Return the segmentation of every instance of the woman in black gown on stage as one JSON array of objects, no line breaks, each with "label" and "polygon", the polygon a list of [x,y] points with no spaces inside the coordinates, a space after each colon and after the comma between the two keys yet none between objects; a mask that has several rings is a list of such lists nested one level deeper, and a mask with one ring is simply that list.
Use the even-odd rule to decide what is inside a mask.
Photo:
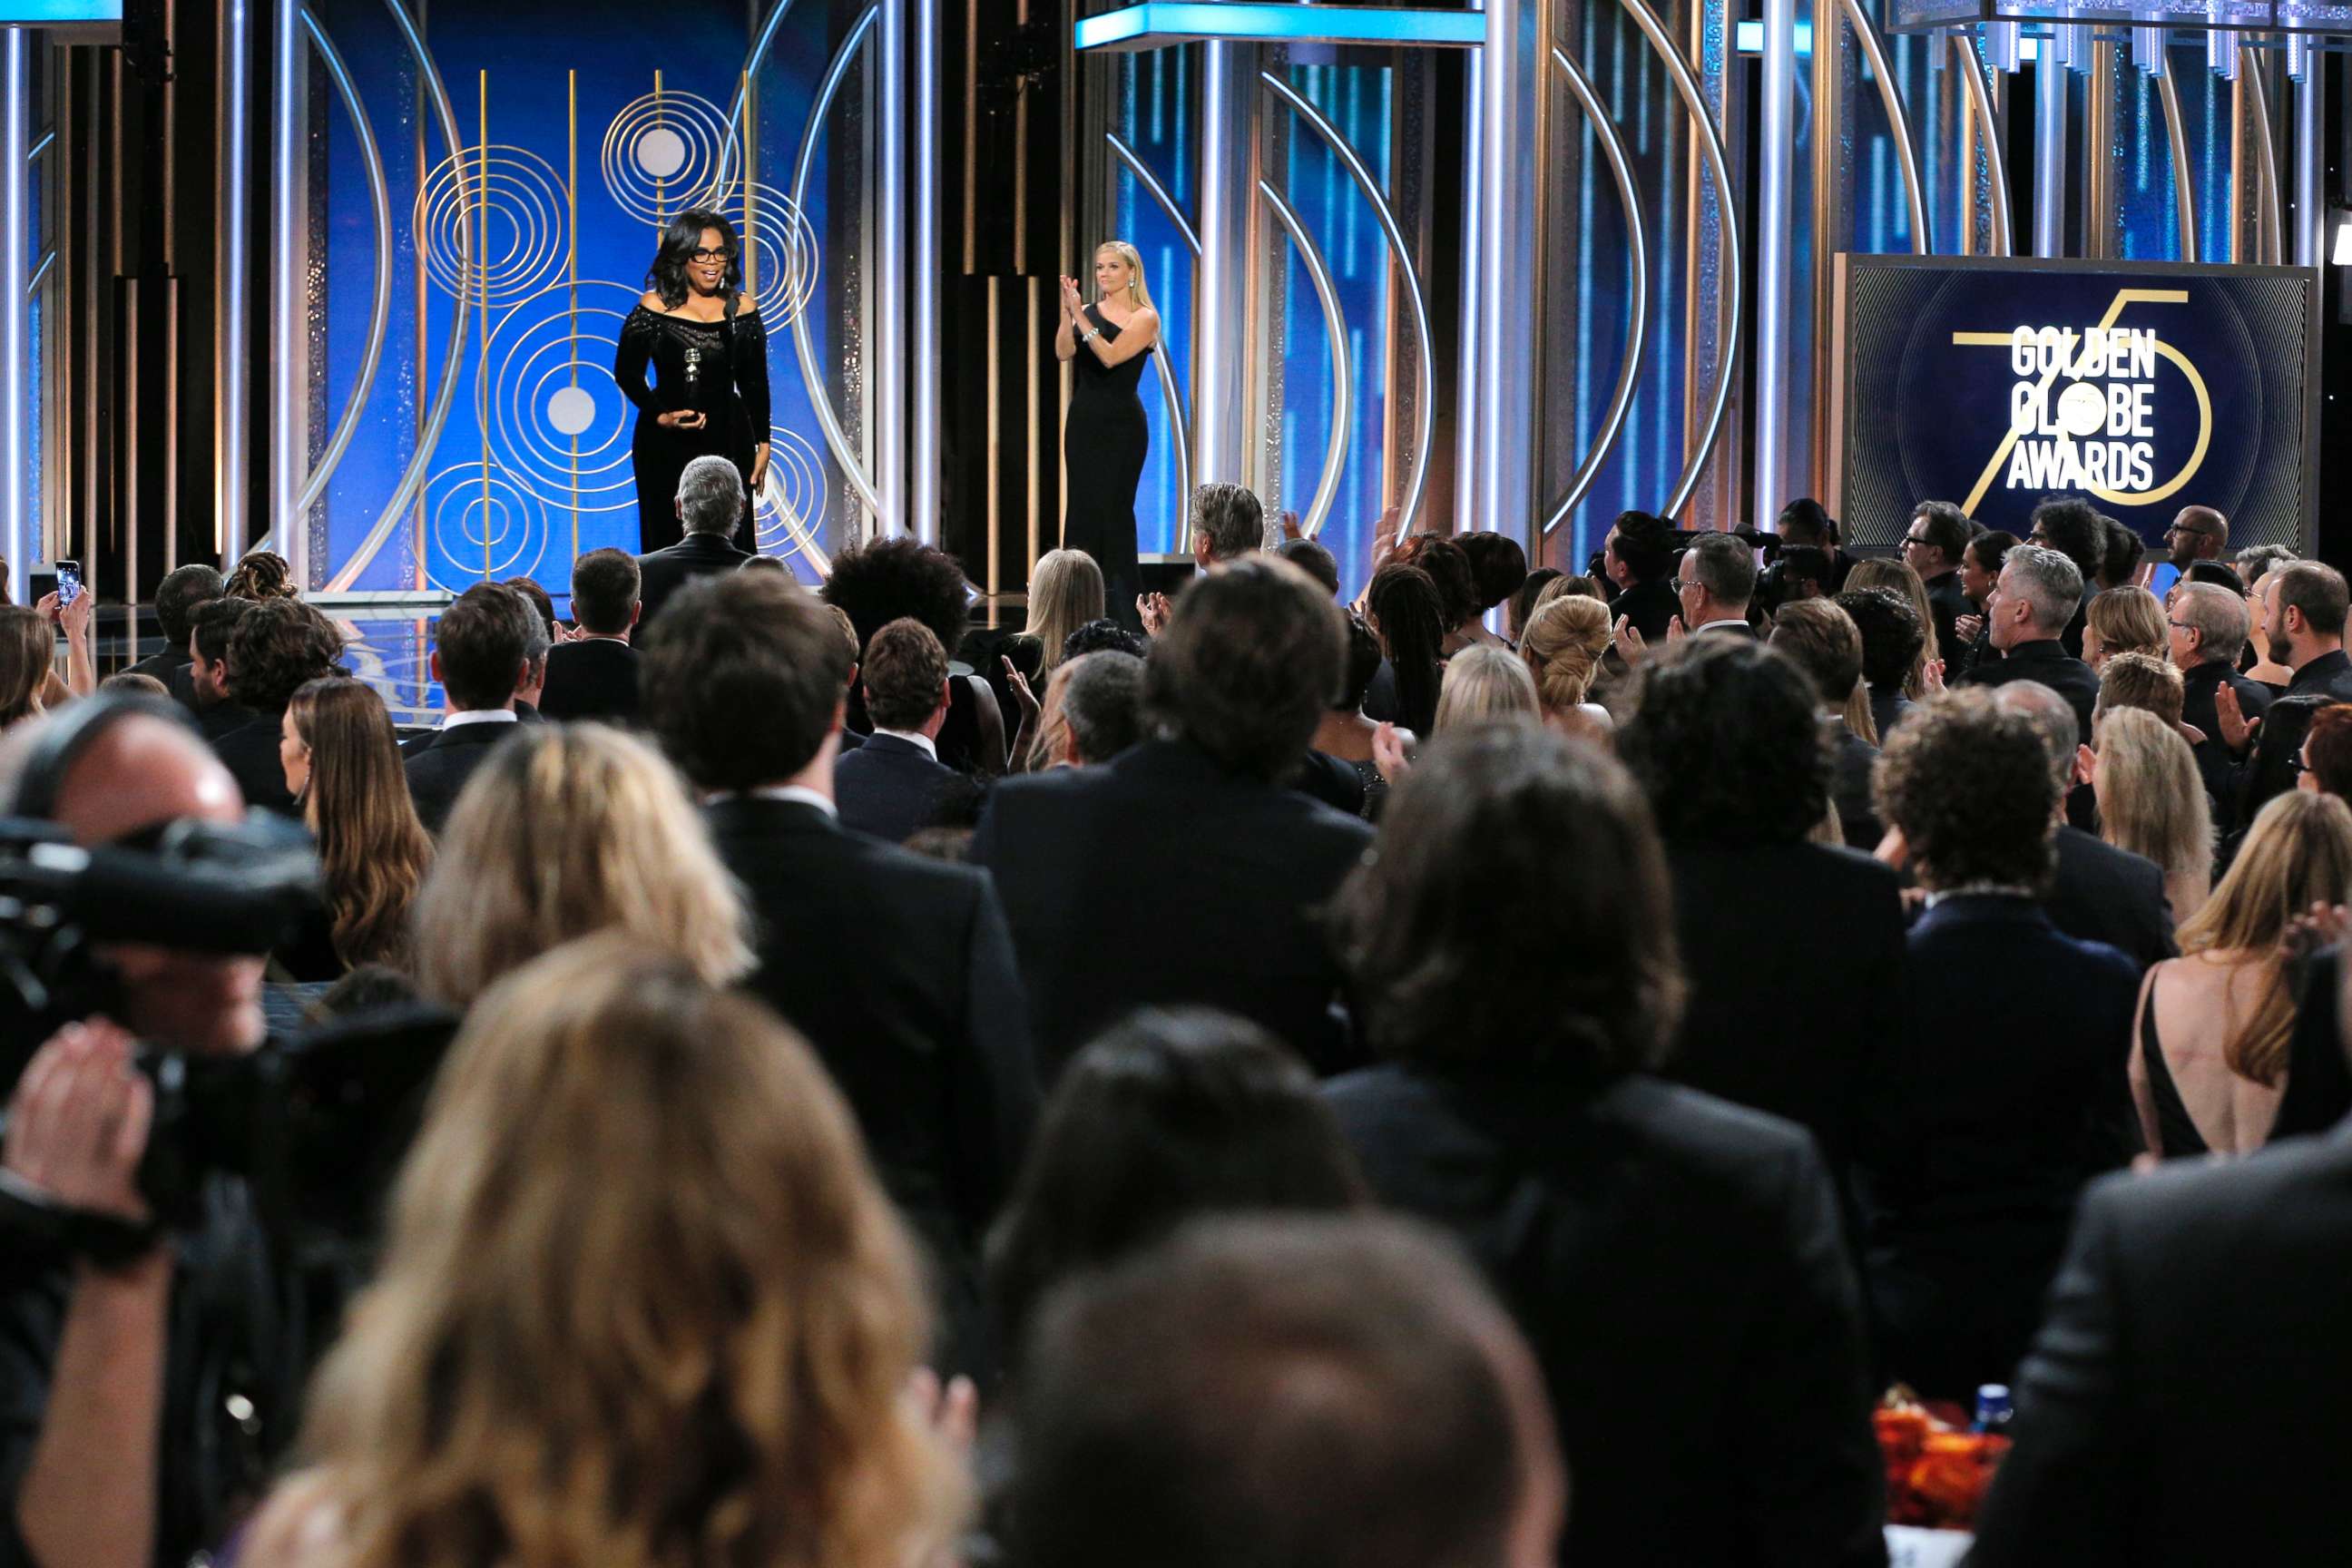
[{"label": "woman in black gown on stage", "polygon": [[[642,552],[656,551],[681,540],[675,501],[680,475],[691,458],[721,455],[734,463],[744,481],[747,503],[734,542],[755,551],[751,509],[768,464],[770,416],[765,331],[754,298],[742,292],[741,248],[736,231],[723,216],[700,209],[678,214],[667,226],[641,301],[622,323],[613,376],[639,412],[630,448],[638,497]],[[646,375],[649,361],[656,373],[650,387]]]},{"label": "woman in black gown on stage", "polygon": [[1097,249],[1093,264],[1097,303],[1083,307],[1076,279],[1061,279],[1062,316],[1055,343],[1057,358],[1075,362],[1076,382],[1064,428],[1066,485],[1063,546],[1087,552],[1100,565],[1109,613],[1133,626],[1139,582],[1135,496],[1148,449],[1148,427],[1138,385],[1159,332],[1159,318],[1150,302],[1139,252],[1124,241],[1108,241]]}]

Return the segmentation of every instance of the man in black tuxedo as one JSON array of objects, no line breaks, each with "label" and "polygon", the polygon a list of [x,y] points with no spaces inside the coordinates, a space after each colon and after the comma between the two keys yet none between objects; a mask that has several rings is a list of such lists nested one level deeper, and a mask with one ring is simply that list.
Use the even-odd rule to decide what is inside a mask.
[{"label": "man in black tuxedo", "polygon": [[1956,671],[1960,662],[1964,645],[1955,626],[1959,616],[1976,613],[1960,586],[1959,570],[1972,531],[1968,515],[1951,502],[1927,500],[1916,503],[1903,542],[1902,559],[1917,573],[1926,587],[1934,624],[1930,630],[1935,640],[1930,657],[1944,658]]},{"label": "man in black tuxedo", "polygon": [[2226,686],[2234,695],[2240,717],[2251,724],[2264,717],[2275,697],[2272,689],[2238,672],[2237,665],[2251,630],[2250,611],[2245,598],[2216,584],[2183,582],[2173,595],[2168,612],[2169,658],[2183,678],[2183,722],[2202,735],[2193,745],[2200,776],[2214,804],[2216,833],[2226,835],[2236,826],[2237,764],[2222,737],[2217,705],[2219,691]]},{"label": "man in black tuxedo", "polygon": [[857,1114],[879,1175],[938,1262],[957,1368],[979,1365],[978,1259],[982,1233],[1018,1169],[1037,1095],[1016,964],[1001,906],[985,872],[920,857],[843,829],[836,820],[833,773],[851,656],[824,605],[791,581],[770,574],[736,574],[684,589],[680,614],[648,632],[643,673],[647,714],[667,753],[709,801],[705,815],[720,858],[744,887],[757,923],[758,969],[748,984],[809,1039]]},{"label": "man in black tuxedo", "polygon": [[843,826],[898,845],[933,822],[947,792],[961,776],[938,761],[935,739],[948,714],[950,697],[948,656],[935,634],[914,618],[899,618],[879,628],[866,646],[860,666],[866,710],[875,727],[858,749],[840,755],[835,765],[835,793]]},{"label": "man in black tuxedo", "polygon": [[[2173,918],[2160,868],[2147,858],[2119,848],[2062,821],[2054,840],[2056,873],[2042,900],[2043,910],[2062,933],[2081,940],[2105,943],[2129,955],[2142,970],[2177,954]],[[2003,685],[1996,699],[2001,707],[2026,719],[2042,744],[2062,796],[2080,782],[2079,750],[2072,705],[2053,689],[2030,680]]]},{"label": "man in black tuxedo", "polygon": [[741,477],[730,458],[707,455],[689,461],[681,474],[676,505],[685,534],[678,543],[636,557],[641,573],[642,624],[650,628],[673,594],[692,578],[736,570],[751,555],[731,542],[746,506]]},{"label": "man in black tuxedo", "polygon": [[1664,520],[1634,510],[1618,516],[1605,541],[1602,552],[1603,572],[1617,591],[1612,600],[1612,613],[1621,627],[1628,626],[1648,642],[1663,642],[1673,619],[1681,612],[1674,576],[1676,569],[1674,527]]},{"label": "man in black tuxedo", "polygon": [[193,613],[203,605],[222,596],[224,579],[216,567],[200,563],[184,565],[166,574],[155,592],[154,607],[163,643],[163,650],[129,666],[123,673],[145,674],[163,682],[169,689],[173,688],[173,675],[189,668],[194,658],[190,650]]},{"label": "man in black tuxedo", "polygon": [[2096,673],[2061,641],[2061,635],[2080,605],[2084,577],[2074,563],[2059,550],[2021,544],[2010,552],[1985,606],[1985,619],[1991,646],[2004,655],[1999,661],[1977,667],[1959,679],[1962,685],[1998,687],[2015,681],[2032,681],[2049,688],[2070,701],[2078,721],[2077,744],[2089,744],[2098,685]]},{"label": "man in black tuxedo", "polygon": [[2345,577],[2333,567],[2311,561],[2298,561],[2274,569],[2276,581],[2269,595],[2270,621],[2263,633],[2272,658],[2294,671],[2286,690],[2263,719],[2249,719],[2234,696],[2215,692],[2216,719],[2221,739],[2234,757],[2245,758],[2237,769],[2234,820],[2249,824],[2270,799],[2295,786],[2296,763],[2314,711],[2331,701],[2352,700],[2352,662],[2343,647],[2347,611],[2352,609]]},{"label": "man in black tuxedo", "polygon": [[236,620],[228,648],[230,694],[252,717],[213,742],[215,752],[236,778],[247,804],[288,816],[299,816],[299,809],[286,781],[280,753],[284,713],[295,691],[308,681],[340,673],[344,644],[341,632],[319,610],[297,599],[272,599],[255,603]]},{"label": "man in black tuxedo", "polygon": [[2352,1125],[2288,1142],[2232,1164],[2178,1161],[2152,1175],[2108,1178],[2085,1194],[2043,1325],[2020,1375],[2014,1440],[1979,1518],[1972,1562],[1982,1564],[2127,1563],[2161,1568],[2256,1561],[2268,1564],[2338,1564],[2346,1554],[2341,1503],[2344,1410],[2352,1401],[2352,1351],[2342,1331],[2343,1302],[2352,1298]]},{"label": "man in black tuxedo", "polygon": [[235,700],[228,689],[229,649],[235,629],[254,602],[241,598],[217,597],[195,606],[191,616],[192,627],[188,642],[190,664],[174,672],[170,682],[173,697],[192,710],[208,744],[252,721],[254,714]]},{"label": "man in black tuxedo", "polygon": [[1146,663],[1145,706],[1160,732],[1102,766],[1007,778],[993,790],[972,845],[972,858],[994,873],[1022,961],[1043,1063],[1049,1075],[1104,1026],[1139,1005],[1195,1004],[1222,1008],[1258,1022],[1327,1072],[1352,1058],[1333,1010],[1341,975],[1324,932],[1322,909],[1370,840],[1367,825],[1286,788],[1340,680],[1346,644],[1339,609],[1297,568],[1261,552],[1207,574],[1179,598]]},{"label": "man in black tuxedo", "polygon": [[552,721],[600,720],[623,724],[634,723],[638,714],[638,655],[629,641],[640,615],[641,574],[635,556],[608,547],[581,555],[572,571],[572,608],[580,637],[548,650],[545,684],[538,708],[543,718]]},{"label": "man in black tuxedo", "polygon": [[518,691],[535,689],[543,679],[544,653],[533,663],[534,644],[544,641],[536,611],[524,597],[503,584],[485,583],[470,587],[444,610],[436,625],[430,673],[443,687],[448,707],[438,730],[404,743],[404,766],[415,806],[425,827],[438,835],[466,783],[494,745],[512,734],[518,720]]}]

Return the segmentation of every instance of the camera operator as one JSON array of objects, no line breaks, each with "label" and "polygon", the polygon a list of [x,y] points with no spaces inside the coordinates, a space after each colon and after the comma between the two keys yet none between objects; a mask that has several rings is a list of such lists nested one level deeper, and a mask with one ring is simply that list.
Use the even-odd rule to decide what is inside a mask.
[{"label": "camera operator", "polygon": [[[9,1244],[0,1255],[0,1568],[124,1568],[187,1562],[223,1535],[294,1418],[268,1252],[244,1182],[215,1171],[202,1177],[188,1212],[159,1229],[138,1179],[156,1107],[155,1087],[133,1065],[133,1039],[201,1058],[244,1055],[262,1043],[261,956],[225,956],[119,942],[93,950],[110,976],[113,1016],[67,1025],[38,1049],[9,1099],[0,1177],[15,1199],[116,1221],[117,1246],[66,1251]],[[184,721],[134,700],[87,711],[83,703],[13,731],[0,752],[0,802],[13,815],[45,818],[83,847],[119,845],[175,821],[236,825],[246,814],[235,780]]]}]

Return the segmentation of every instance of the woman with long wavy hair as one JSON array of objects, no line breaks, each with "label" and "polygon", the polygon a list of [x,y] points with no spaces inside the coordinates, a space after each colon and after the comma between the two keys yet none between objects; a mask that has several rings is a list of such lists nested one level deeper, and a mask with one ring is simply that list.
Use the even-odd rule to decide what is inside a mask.
[{"label": "woman with long wavy hair", "polygon": [[2100,820],[2100,837],[2111,845],[2152,860],[2164,872],[2166,890],[2176,925],[2186,923],[2200,911],[2210,890],[2215,845],[2210,805],[2193,752],[2176,727],[2146,710],[2118,708],[2098,719],[2093,785]]},{"label": "woman with long wavy hair", "polygon": [[1071,632],[1106,615],[1106,587],[1101,567],[1084,551],[1066,548],[1050,551],[1039,558],[1032,573],[1027,599],[1027,620],[1020,637],[1034,641],[1041,649],[1035,669],[1022,671],[1032,682],[1048,678],[1062,661],[1065,644]]},{"label": "woman with long wavy hair", "polygon": [[[1374,574],[1365,593],[1366,620],[1380,642],[1388,677],[1386,700],[1376,705],[1391,713],[1395,722],[1424,737],[1433,733],[1442,679],[1445,631],[1444,601],[1433,578],[1419,567],[1391,563]],[[1381,683],[1376,675],[1373,689],[1377,694]]]},{"label": "woman with long wavy hair", "polygon": [[2274,798],[2260,811],[2234,863],[2202,907],[2177,932],[2182,956],[2155,965],[2142,988],[2128,1071],[2146,1145],[2164,1156],[2248,1152],[2266,1142],[2284,1090],[2296,1003],[2280,951],[2290,921],[2317,902],[2335,906],[2352,899],[2352,809],[2334,795],[2298,790]]},{"label": "woman with long wavy hair", "polygon": [[0,605],[0,731],[45,711],[45,695],[54,663],[55,635],[47,620],[35,609],[20,605]]},{"label": "woman with long wavy hair", "polygon": [[1842,591],[1873,588],[1889,589],[1906,599],[1923,627],[1931,629],[1904,676],[1901,692],[1910,701],[1920,701],[1927,695],[1925,670],[1930,658],[1948,657],[1937,651],[1932,629],[1936,624],[1925,584],[1917,571],[1904,562],[1868,559],[1857,562],[1848,574]]},{"label": "woman with long wavy hair", "polygon": [[383,703],[373,689],[353,679],[334,677],[309,681],[295,691],[282,719],[280,759],[287,784],[316,841],[328,904],[326,924],[310,939],[278,956],[297,981],[333,980],[350,969],[372,963],[405,970],[413,950],[409,913],[433,859],[433,845],[412,804],[395,734]]},{"label": "woman with long wavy hair", "polygon": [[927,1327],[915,1255],[866,1162],[852,1115],[808,1047],[769,1011],[621,935],[603,935],[548,952],[485,994],[452,1047],[394,1192],[383,1267],[319,1374],[300,1448],[306,1469],[283,1488],[255,1526],[247,1561],[272,1568],[909,1568],[953,1531],[964,1488],[913,1397]]}]

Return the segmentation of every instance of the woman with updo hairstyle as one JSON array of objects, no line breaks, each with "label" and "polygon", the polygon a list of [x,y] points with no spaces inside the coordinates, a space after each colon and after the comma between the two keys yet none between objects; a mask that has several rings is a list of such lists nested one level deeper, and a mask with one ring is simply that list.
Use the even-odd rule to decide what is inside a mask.
[{"label": "woman with updo hairstyle", "polygon": [[495,746],[459,795],[416,905],[417,981],[425,995],[462,1010],[505,974],[565,942],[609,929],[623,931],[643,951],[671,955],[714,986],[738,981],[752,968],[749,915],[679,777],[649,744],[605,725],[536,725]]},{"label": "woman with updo hairstyle", "polygon": [[394,1192],[383,1262],[317,1379],[299,1450],[304,1467],[267,1505],[245,1547],[251,1568],[908,1568],[951,1542],[967,1490],[917,1388],[928,1327],[916,1256],[869,1166],[844,1100],[804,1043],[768,1010],[627,935],[610,933],[556,948],[486,991],[451,1047]]},{"label": "woman with updo hairstyle", "polygon": [[2082,658],[2095,671],[2103,668],[2108,657],[2120,653],[2139,653],[2161,659],[2168,656],[2168,618],[2162,604],[2148,589],[2132,585],[2105,589],[2093,597],[2086,611]]},{"label": "woman with updo hairstyle", "polygon": [[222,596],[257,601],[299,598],[299,589],[293,577],[290,563],[283,556],[268,550],[254,550],[244,556],[226,582]]},{"label": "woman with updo hairstyle", "polygon": [[1612,637],[1609,605],[1598,598],[1568,595],[1541,605],[1528,621],[1520,641],[1520,652],[1535,679],[1544,722],[1562,733],[1589,740],[1605,737],[1614,726],[1607,710],[1588,699]]},{"label": "woman with updo hairstyle", "polygon": [[1984,609],[2009,552],[2021,542],[2015,535],[2005,531],[1990,530],[1974,537],[1963,550],[1958,575],[1962,594],[1974,609],[1956,618],[1955,628],[1966,647],[1957,653],[1946,653],[1948,680],[1955,672],[1979,665],[1999,656],[1990,647],[1989,631],[1984,623]]},{"label": "woman with updo hairstyle", "polygon": [[[1444,601],[1433,578],[1420,567],[1392,563],[1375,573],[1365,593],[1366,620],[1381,643],[1389,687],[1388,710],[1396,723],[1423,736],[1433,734],[1442,679],[1445,634]],[[1374,692],[1381,684],[1376,675]]]},{"label": "woman with updo hairstyle", "polygon": [[326,917],[305,940],[276,955],[295,982],[331,981],[364,963],[406,969],[412,950],[410,911],[433,858],[433,844],[412,803],[394,727],[378,693],[366,684],[344,676],[309,681],[294,692],[281,721],[281,763],[287,784],[316,841],[326,896]]}]

